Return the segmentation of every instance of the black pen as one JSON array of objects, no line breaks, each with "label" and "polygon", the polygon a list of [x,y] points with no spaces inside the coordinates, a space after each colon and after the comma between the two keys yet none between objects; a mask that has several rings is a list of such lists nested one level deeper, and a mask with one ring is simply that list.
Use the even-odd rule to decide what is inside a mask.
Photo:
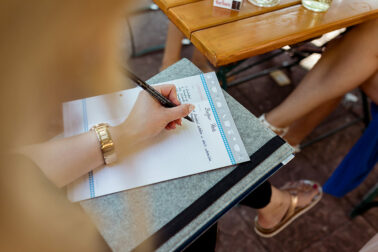
[{"label": "black pen", "polygon": [[[125,68],[124,70],[127,76],[132,80],[139,86],[149,93],[149,94],[157,100],[159,101],[162,106],[170,108],[175,107],[177,106],[168,99],[161,94],[155,89],[139,78],[134,74]],[[191,122],[193,122],[193,121],[189,116],[185,116],[184,118]]]}]

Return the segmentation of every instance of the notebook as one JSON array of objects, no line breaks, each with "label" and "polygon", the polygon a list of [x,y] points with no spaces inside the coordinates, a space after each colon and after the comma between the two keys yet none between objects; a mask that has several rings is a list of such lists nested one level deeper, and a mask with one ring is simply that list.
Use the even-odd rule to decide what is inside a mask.
[{"label": "notebook", "polygon": [[[69,199],[74,202],[148,185],[177,178],[204,172],[248,161],[249,157],[235,125],[216,76],[213,72],[167,82],[176,86],[178,97],[182,103],[193,103],[196,108],[190,115],[195,123],[184,120],[182,126],[170,131],[164,131],[155,138],[135,146],[132,151],[119,156],[116,164],[108,166],[101,166],[78,179],[69,185],[67,191]],[[64,136],[68,137],[88,131],[93,125],[104,122],[114,126],[123,122],[131,110],[142,88],[135,88],[114,93],[63,103]],[[123,146],[116,146],[117,149]]]}]

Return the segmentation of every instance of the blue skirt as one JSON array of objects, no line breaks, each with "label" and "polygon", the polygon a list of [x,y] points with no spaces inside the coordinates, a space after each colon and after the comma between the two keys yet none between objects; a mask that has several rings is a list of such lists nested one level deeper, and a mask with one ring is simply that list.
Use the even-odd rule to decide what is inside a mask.
[{"label": "blue skirt", "polygon": [[324,192],[333,195],[337,197],[341,197],[355,188],[365,179],[378,161],[378,105],[373,103],[372,104],[371,109],[372,119],[363,134],[360,138],[326,182],[323,187]]}]

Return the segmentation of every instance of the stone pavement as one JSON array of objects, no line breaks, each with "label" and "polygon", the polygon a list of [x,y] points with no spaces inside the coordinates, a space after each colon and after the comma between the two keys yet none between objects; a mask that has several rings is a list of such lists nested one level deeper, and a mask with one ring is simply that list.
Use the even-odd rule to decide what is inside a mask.
[{"label": "stone pavement", "polygon": [[[358,251],[378,230],[378,209],[373,209],[352,220],[348,216],[351,210],[378,180],[378,165],[363,184],[343,198],[339,199],[326,194],[319,204],[275,237],[269,239],[261,238],[253,232],[253,222],[256,211],[247,207],[239,206],[234,208],[221,218],[219,225],[217,251],[344,251]],[[345,130],[306,148],[292,161],[271,178],[272,184],[279,187],[287,181],[294,181],[300,179],[310,179],[324,183],[338,164],[360,136],[363,129],[363,123],[358,123]],[[263,77],[229,89],[228,92],[252,113],[257,116],[274,108],[290,93],[304,76],[306,71],[299,67],[293,67],[291,72],[287,72],[294,84],[283,87],[277,86],[270,77]],[[131,17],[130,22],[134,33],[135,43],[137,51],[153,46],[164,44],[168,20],[160,11],[156,11]],[[361,114],[361,104],[360,100],[356,103],[343,103],[308,137],[310,139],[330,129],[352,120]],[[146,79],[158,73],[163,53],[159,52],[128,60],[129,65],[141,78]],[[284,55],[249,71],[252,72],[275,65],[289,57]],[[190,44],[183,49],[182,56],[190,59],[193,48]],[[125,54],[127,58],[130,51],[130,43],[127,43]],[[126,40],[129,40],[128,31],[125,27]],[[354,95],[359,95],[358,91],[353,91]]]}]

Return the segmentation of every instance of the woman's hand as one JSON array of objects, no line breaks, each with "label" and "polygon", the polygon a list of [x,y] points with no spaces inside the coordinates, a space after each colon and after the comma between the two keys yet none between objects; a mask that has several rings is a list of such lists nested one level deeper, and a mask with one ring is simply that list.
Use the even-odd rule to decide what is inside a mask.
[{"label": "woman's hand", "polygon": [[[60,187],[66,185],[76,179],[104,163],[103,156],[101,152],[96,134],[92,130],[85,133],[75,136],[22,147],[17,152],[27,156],[37,164],[50,180]],[[195,107],[190,104],[185,104],[181,105],[177,98],[176,90],[174,85],[163,85],[154,87],[162,94],[178,106],[173,108],[165,108],[146,92],[142,91],[139,95],[135,104],[127,119],[120,125],[113,127],[108,127],[114,142],[116,151],[125,150],[134,147],[135,144],[153,137],[159,134],[164,128],[169,129],[174,129],[177,125],[181,125],[181,118],[188,115]],[[122,148],[117,147],[122,146]]]},{"label": "woman's hand", "polygon": [[177,107],[171,108],[165,108],[155,99],[145,91],[141,91],[133,108],[125,122],[118,126],[123,133],[120,134],[127,134],[128,141],[133,141],[133,143],[137,143],[153,137],[159,134],[164,128],[168,130],[175,129],[177,125],[181,125],[182,121],[181,118],[186,116],[193,111],[194,107],[192,104],[181,104],[177,98],[176,89],[174,85],[162,85],[158,86],[154,86],[154,88],[171,101],[178,106]]}]

